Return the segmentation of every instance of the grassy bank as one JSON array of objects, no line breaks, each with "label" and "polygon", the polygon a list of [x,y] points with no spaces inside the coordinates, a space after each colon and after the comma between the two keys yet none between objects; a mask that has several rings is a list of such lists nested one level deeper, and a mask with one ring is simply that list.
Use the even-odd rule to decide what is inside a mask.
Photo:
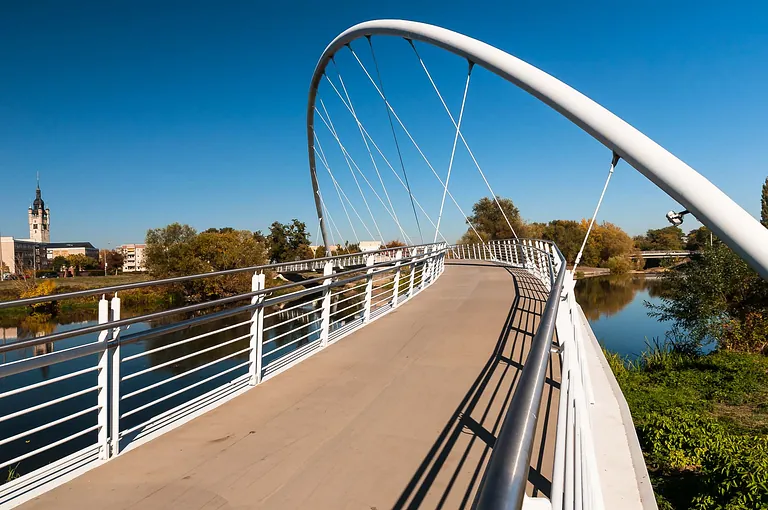
[{"label": "grassy bank", "polygon": [[636,361],[629,362],[614,354],[606,354],[629,405],[645,457],[660,509],[768,509],[768,357],[757,354],[717,352],[701,356],[681,354],[662,348],[654,348]]}]

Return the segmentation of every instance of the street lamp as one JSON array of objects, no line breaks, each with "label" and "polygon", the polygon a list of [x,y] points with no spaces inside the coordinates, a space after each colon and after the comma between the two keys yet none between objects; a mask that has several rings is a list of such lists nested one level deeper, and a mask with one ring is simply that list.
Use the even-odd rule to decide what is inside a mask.
[{"label": "street lamp", "polygon": [[673,211],[669,211],[666,215],[667,220],[674,226],[678,226],[682,224],[684,220],[684,215],[691,213],[687,210],[684,210],[678,213]]}]

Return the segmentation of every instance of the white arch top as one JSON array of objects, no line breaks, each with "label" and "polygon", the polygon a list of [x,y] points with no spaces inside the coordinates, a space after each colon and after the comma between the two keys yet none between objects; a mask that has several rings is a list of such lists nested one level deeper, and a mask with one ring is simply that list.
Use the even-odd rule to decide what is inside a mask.
[{"label": "white arch top", "polygon": [[562,82],[541,70],[493,46],[453,31],[424,23],[401,20],[376,20],[358,24],[346,30],[333,40],[324,51],[315,69],[310,86],[307,116],[309,162],[315,201],[325,244],[329,246],[317,182],[314,148],[314,107],[319,84],[328,63],[337,51],[356,39],[373,35],[398,36],[431,44],[468,59],[523,89],[560,113],[618,155],[689,211],[753,267],[764,279],[768,279],[768,230],[706,178],[629,124],[594,101]]}]

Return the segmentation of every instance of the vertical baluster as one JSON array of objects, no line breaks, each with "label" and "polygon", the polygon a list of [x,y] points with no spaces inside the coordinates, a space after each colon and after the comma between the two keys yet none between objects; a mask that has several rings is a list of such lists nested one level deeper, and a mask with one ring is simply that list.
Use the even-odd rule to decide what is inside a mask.
[{"label": "vertical baluster", "polygon": [[[371,307],[371,303],[373,283],[373,276],[372,278],[373,269],[367,269],[367,279],[365,299],[364,309],[364,313],[363,322],[366,323],[370,320]],[[367,257],[366,266],[372,266],[374,263],[374,257],[371,255]]]},{"label": "vertical baluster", "polygon": [[[260,294],[251,298],[251,304],[258,305],[251,314],[249,363],[250,376],[249,385],[254,386],[260,383],[262,378],[263,328],[263,322],[264,312],[263,308],[264,294]],[[262,273],[255,273],[252,278],[252,291],[259,291],[265,289],[265,275]]]},{"label": "vertical baluster", "polygon": [[396,262],[395,267],[396,267],[395,271],[393,293],[393,308],[398,307],[399,295],[399,288],[401,273],[401,261],[403,254],[402,250],[397,250],[395,258]]},{"label": "vertical baluster", "polygon": [[[110,350],[111,377],[110,400],[111,398],[110,416],[110,434],[111,456],[115,456],[119,454],[120,450],[120,402],[121,394],[120,390],[121,372],[121,352],[119,341],[120,328],[113,328],[112,333],[113,346]],[[110,303],[112,321],[119,321],[121,316],[121,299],[115,294]]]},{"label": "vertical baluster", "polygon": [[[98,370],[97,381],[98,389],[97,402],[99,406],[97,419],[98,427],[99,459],[105,460],[109,458],[110,454],[109,433],[109,408],[110,404],[109,391],[109,353],[106,344],[111,334],[110,329],[106,328],[98,333],[98,342],[103,343],[104,347],[99,354],[98,361]],[[109,303],[103,294],[98,304],[98,324],[105,324],[109,322]]]},{"label": "vertical baluster", "polygon": [[330,321],[332,294],[331,284],[333,280],[332,276],[333,272],[333,265],[330,263],[326,263],[324,267],[323,275],[328,277],[323,282],[324,289],[322,293],[321,307],[321,348],[327,346],[329,338],[330,328]]}]

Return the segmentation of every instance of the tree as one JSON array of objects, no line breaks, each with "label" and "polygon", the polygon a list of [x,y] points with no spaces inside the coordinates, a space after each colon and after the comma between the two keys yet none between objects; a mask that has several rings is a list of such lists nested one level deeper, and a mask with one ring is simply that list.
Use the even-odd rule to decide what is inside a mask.
[{"label": "tree", "polygon": [[[480,241],[471,226],[474,226],[483,241],[514,238],[514,236],[504,217],[505,214],[512,227],[518,235],[522,235],[525,227],[518,209],[510,199],[506,198],[496,197],[499,202],[498,206],[495,199],[485,196],[473,205],[473,214],[468,219],[469,228],[459,241],[459,243],[475,243]],[[504,213],[499,209],[499,204]]]},{"label": "tree", "polygon": [[63,256],[59,255],[53,259],[52,264],[54,271],[59,272],[65,268],[69,266],[67,258]]},{"label": "tree", "polygon": [[[262,265],[266,263],[266,249],[263,243],[258,242],[252,232],[229,229],[209,229],[199,234],[191,227],[175,223],[165,227],[149,230],[147,234],[145,255],[146,259],[145,263],[151,275],[161,278],[197,274]],[[185,282],[180,287],[188,299],[199,300],[205,298],[212,298],[245,292],[250,289],[252,273],[243,272],[236,274],[207,278]]]},{"label": "tree", "polygon": [[188,225],[182,225],[174,222],[166,227],[148,230],[146,237],[145,264],[150,274],[155,278],[163,278],[174,276],[195,274],[203,271],[204,267],[194,254],[193,241],[197,235],[196,230]]},{"label": "tree", "polygon": [[314,255],[315,258],[323,258],[327,256],[327,252],[325,246],[321,245],[316,248]]},{"label": "tree", "polygon": [[287,262],[312,258],[313,254],[309,247],[309,235],[306,230],[306,224],[294,218],[290,224],[283,224],[279,222],[274,222],[270,227],[270,233],[267,238],[269,246],[269,256],[271,261],[276,262]]},{"label": "tree", "polygon": [[688,235],[688,239],[685,248],[687,250],[698,251],[710,246],[711,240],[715,239],[710,230],[706,226],[702,226],[697,229],[691,230]]},{"label": "tree", "polygon": [[667,288],[662,296],[662,304],[650,306],[650,315],[664,321],[672,321],[673,332],[685,347],[694,351],[714,340],[724,349],[758,352],[765,349],[768,338],[768,283],[723,243],[718,242],[704,248],[701,254],[693,258],[691,262],[683,265],[676,271],[669,272],[666,278]]},{"label": "tree", "polygon": [[683,250],[683,230],[676,226],[670,226],[659,229],[649,229],[645,236],[636,236],[634,240],[638,249],[646,251],[649,250]]},{"label": "tree", "polygon": [[67,261],[68,265],[75,268],[75,273],[77,274],[84,269],[91,266],[95,263],[94,259],[90,258],[83,254],[75,254],[67,256]]},{"label": "tree", "polygon": [[575,259],[587,229],[583,228],[579,222],[571,220],[553,220],[544,226],[541,233],[541,238],[547,240],[553,241],[558,247],[567,261],[572,263]]},{"label": "tree", "polygon": [[121,270],[124,262],[124,257],[122,253],[116,250],[110,250],[105,253],[105,261],[107,270],[112,271],[116,274]]},{"label": "tree", "polygon": [[768,177],[767,177],[762,187],[761,206],[761,223],[768,229]]},{"label": "tree", "polygon": [[406,244],[399,240],[395,239],[388,242],[385,245],[386,248],[395,248],[402,247],[406,246]]}]

